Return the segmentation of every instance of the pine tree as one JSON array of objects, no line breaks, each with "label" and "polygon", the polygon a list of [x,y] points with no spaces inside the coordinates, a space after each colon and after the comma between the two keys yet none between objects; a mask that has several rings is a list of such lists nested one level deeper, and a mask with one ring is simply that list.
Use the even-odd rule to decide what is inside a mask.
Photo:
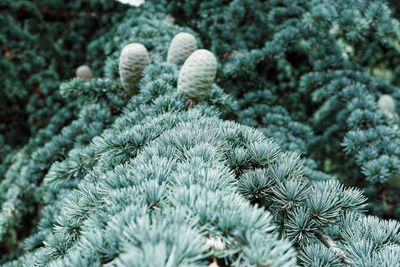
[{"label": "pine tree", "polygon": [[[379,199],[379,189],[390,197],[391,189],[378,187],[393,184],[396,173],[398,122],[393,107],[398,99],[396,83],[384,79],[367,69],[377,65],[375,61],[362,56],[365,51],[387,45],[391,51],[378,53],[376,57],[389,66],[395,59],[384,58],[395,51],[397,34],[396,23],[386,5],[379,1],[355,1],[350,7],[347,1],[294,1],[276,0],[265,3],[254,1],[147,1],[142,7],[128,9],[124,19],[87,45],[88,55],[105,54],[104,74],[91,79],[77,77],[62,83],[57,94],[64,98],[62,107],[50,117],[48,125],[36,132],[18,152],[3,151],[4,178],[0,182],[0,262],[7,266],[361,266],[397,266],[400,262],[400,225],[398,221],[368,215],[368,202],[373,201],[371,211],[396,218],[397,211],[387,211]],[[176,43],[181,32],[190,33],[199,49],[170,61],[171,49],[184,46]],[[124,62],[125,48],[134,42],[146,60],[135,60],[137,55]],[[378,100],[383,94],[394,99],[389,111]],[[126,82],[126,70],[135,72],[132,86]],[[258,25],[268,25],[261,33]],[[97,70],[99,62],[89,63]],[[368,37],[373,40],[371,47],[367,44]],[[373,199],[368,201],[362,190]]]}]

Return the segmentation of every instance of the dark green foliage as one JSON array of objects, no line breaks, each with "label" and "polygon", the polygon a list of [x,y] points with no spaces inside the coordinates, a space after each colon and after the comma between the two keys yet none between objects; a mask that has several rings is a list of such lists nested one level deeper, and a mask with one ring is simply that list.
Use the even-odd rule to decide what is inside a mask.
[{"label": "dark green foliage", "polygon": [[[31,134],[35,134],[39,129],[45,127],[53,113],[66,104],[60,97],[57,90],[60,81],[74,76],[76,67],[88,61],[99,64],[105,59],[104,55],[86,56],[88,40],[106,29],[123,14],[121,6],[112,1],[99,0],[89,1],[73,1],[51,0],[42,1],[12,0],[6,0],[0,2],[0,23],[1,27],[0,32],[0,72],[2,76],[0,83],[0,130],[6,143],[14,147],[23,144]],[[96,73],[101,72],[97,68]]]}]

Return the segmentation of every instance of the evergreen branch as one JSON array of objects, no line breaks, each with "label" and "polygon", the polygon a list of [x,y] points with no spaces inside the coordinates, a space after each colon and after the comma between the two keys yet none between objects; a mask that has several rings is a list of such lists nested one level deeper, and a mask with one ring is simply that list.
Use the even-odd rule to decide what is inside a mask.
[{"label": "evergreen branch", "polygon": [[353,266],[352,262],[348,258],[345,252],[339,247],[336,244],[332,238],[324,233],[320,230],[316,230],[318,231],[315,231],[315,235],[327,248],[331,250],[339,257],[342,262],[348,266]]}]

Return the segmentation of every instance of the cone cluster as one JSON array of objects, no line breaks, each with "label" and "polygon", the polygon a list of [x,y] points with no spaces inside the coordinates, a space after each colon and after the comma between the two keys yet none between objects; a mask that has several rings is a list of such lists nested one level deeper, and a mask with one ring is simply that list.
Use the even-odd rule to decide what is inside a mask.
[{"label": "cone cluster", "polygon": [[[188,33],[181,32],[175,36],[171,42],[168,52],[167,59],[168,63],[179,64],[184,63],[180,71],[179,76],[177,90],[189,99],[197,102],[203,100],[207,95],[215,79],[217,70],[217,61],[215,57],[210,51],[203,49],[196,50],[197,46],[196,40],[194,36]],[[136,94],[138,90],[138,84],[142,73],[145,68],[150,62],[149,54],[147,50],[142,44],[137,43],[133,43],[126,46],[122,49],[119,61],[119,72],[122,85],[126,92],[130,95]]]}]

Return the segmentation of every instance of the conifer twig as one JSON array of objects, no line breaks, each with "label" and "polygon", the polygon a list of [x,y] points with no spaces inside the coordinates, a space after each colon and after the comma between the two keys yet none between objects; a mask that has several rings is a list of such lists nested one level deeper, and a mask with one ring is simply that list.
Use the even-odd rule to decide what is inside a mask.
[{"label": "conifer twig", "polygon": [[342,249],[338,247],[332,238],[321,231],[319,230],[318,229],[315,233],[315,235],[327,248],[331,250],[336,254],[337,254],[342,262],[348,266],[352,266],[352,265],[351,261],[347,258],[346,254]]}]

